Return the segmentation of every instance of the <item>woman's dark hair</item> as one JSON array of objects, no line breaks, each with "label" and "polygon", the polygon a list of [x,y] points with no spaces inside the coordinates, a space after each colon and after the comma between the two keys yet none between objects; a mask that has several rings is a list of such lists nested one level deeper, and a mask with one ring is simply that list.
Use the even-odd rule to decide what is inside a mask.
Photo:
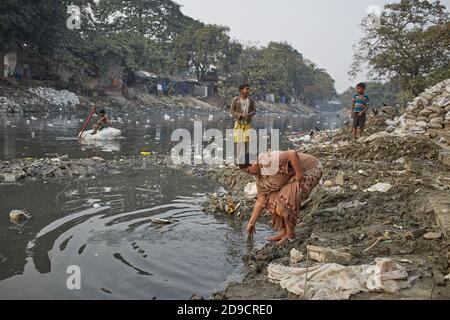
[{"label": "woman's dark hair", "polygon": [[241,91],[246,88],[250,88],[250,85],[246,83],[242,84],[239,86],[239,91]]}]

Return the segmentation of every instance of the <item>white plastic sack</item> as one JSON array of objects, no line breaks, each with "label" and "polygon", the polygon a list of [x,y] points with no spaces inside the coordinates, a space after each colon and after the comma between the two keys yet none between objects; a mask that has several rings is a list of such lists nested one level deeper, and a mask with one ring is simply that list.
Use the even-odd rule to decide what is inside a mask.
[{"label": "white plastic sack", "polygon": [[306,298],[312,300],[337,300],[348,299],[353,295],[362,292],[375,292],[382,291],[388,293],[395,293],[410,286],[411,282],[408,278],[408,274],[404,268],[388,258],[377,258],[374,265],[344,266],[337,264],[322,264],[311,267],[309,269],[303,268],[287,267],[276,264],[269,265],[268,270],[268,276],[270,280],[278,284],[285,290],[302,297],[304,293],[306,273],[307,273],[307,289]]},{"label": "white plastic sack", "polygon": [[96,140],[109,141],[116,140],[120,139],[121,134],[120,130],[113,128],[109,127],[99,131],[94,135],[92,135],[93,130],[85,131],[79,139],[87,141],[92,140]]},{"label": "white plastic sack", "polygon": [[244,189],[245,194],[249,197],[253,197],[257,195],[257,189],[256,182],[252,182],[254,183],[248,183]]},{"label": "white plastic sack", "polygon": [[378,192],[385,193],[391,190],[393,186],[391,184],[387,183],[379,183],[366,190],[364,191],[369,192]]}]

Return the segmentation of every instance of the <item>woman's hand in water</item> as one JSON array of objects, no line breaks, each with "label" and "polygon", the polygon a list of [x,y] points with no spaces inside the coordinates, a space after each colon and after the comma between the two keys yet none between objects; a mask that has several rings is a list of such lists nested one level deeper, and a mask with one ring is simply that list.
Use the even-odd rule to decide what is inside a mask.
[{"label": "woman's hand in water", "polygon": [[254,239],[253,238],[256,233],[256,228],[255,224],[253,224],[249,223],[247,226],[246,230],[250,239]]}]

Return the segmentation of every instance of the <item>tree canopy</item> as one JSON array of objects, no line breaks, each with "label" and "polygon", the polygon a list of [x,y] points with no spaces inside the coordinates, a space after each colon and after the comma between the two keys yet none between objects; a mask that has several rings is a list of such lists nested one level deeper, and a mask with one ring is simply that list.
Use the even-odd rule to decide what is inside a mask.
[{"label": "tree canopy", "polygon": [[365,19],[362,24],[363,36],[355,50],[354,61],[350,74],[354,76],[361,71],[366,71],[374,79],[390,79],[394,77],[398,79],[403,90],[407,91],[412,95],[416,95],[429,85],[450,77],[450,25],[449,14],[443,4],[439,1],[415,0],[402,0],[398,2],[385,5],[384,9],[380,18],[380,27],[374,27]]},{"label": "tree canopy", "polygon": [[[114,56],[114,60],[123,71],[124,78],[135,71],[144,70],[162,75],[186,74],[193,72],[198,80],[202,79],[210,68],[214,67],[225,80],[221,90],[222,95],[235,94],[238,86],[243,82],[249,82],[254,89],[256,98],[265,99],[266,94],[274,94],[277,100],[284,96],[288,102],[314,105],[326,101],[335,95],[334,81],[328,73],[304,58],[300,52],[287,43],[279,42],[272,42],[262,47],[246,47],[229,37],[229,27],[202,23],[183,14],[178,4],[170,0],[26,0],[18,2],[14,0],[2,0],[0,6],[0,54],[20,48],[28,52],[36,53],[47,61],[60,64],[73,72],[72,86],[82,88],[90,78],[96,78],[109,67],[108,57]],[[70,15],[67,11],[69,5],[78,5],[81,9],[81,28],[72,30],[67,27],[67,21]]]}]

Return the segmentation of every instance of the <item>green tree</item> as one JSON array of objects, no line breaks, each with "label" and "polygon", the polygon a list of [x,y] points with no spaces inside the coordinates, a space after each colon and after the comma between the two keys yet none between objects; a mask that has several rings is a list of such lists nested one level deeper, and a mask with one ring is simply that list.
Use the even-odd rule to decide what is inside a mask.
[{"label": "green tree", "polygon": [[259,48],[254,46],[244,48],[238,60],[238,63],[232,67],[231,72],[224,85],[226,94],[235,93],[237,86],[243,82],[248,82],[252,87],[255,98],[264,99],[266,94],[274,94],[278,100],[284,95],[292,105],[298,103],[312,105],[325,101],[334,96],[335,92],[334,81],[325,70],[319,68],[311,62],[303,58],[301,53],[287,43],[270,42],[267,46]]},{"label": "green tree", "polygon": [[105,32],[128,32],[139,33],[147,37],[156,41],[165,42],[172,40],[177,35],[184,31],[189,25],[200,26],[201,23],[183,14],[180,9],[180,5],[170,0],[100,0],[96,6],[95,16],[101,29]]},{"label": "green tree", "polygon": [[231,64],[235,64],[241,51],[241,45],[231,40],[228,34],[229,29],[228,27],[213,25],[206,25],[201,27],[192,26],[188,28],[174,39],[172,46],[173,51],[177,60],[177,64],[180,68],[187,69],[191,67],[194,69],[199,81],[210,67],[212,65],[223,71],[229,70]]},{"label": "green tree", "polygon": [[14,0],[2,0],[0,3],[0,52],[4,52],[11,49],[15,49],[19,47],[26,48],[37,51],[42,54],[51,55],[58,51],[63,49],[68,40],[73,36],[73,32],[67,28],[66,22],[68,17],[67,9],[69,5],[77,5],[84,8],[88,5],[92,4],[94,0],[43,0],[39,1],[27,0],[16,1]]},{"label": "green tree", "polygon": [[[393,79],[383,83],[381,82],[366,82],[366,92],[370,98],[370,103],[371,107],[376,108],[382,107],[384,105],[395,106],[400,103],[401,94],[400,87],[398,79]],[[348,106],[349,108],[352,104],[352,100],[356,92],[356,88],[350,87],[345,91],[338,96],[339,100],[343,106]]]},{"label": "green tree", "polygon": [[385,5],[381,18],[379,28],[373,28],[366,18],[362,24],[364,35],[360,41],[354,55],[354,62],[350,73],[353,77],[368,65],[369,75],[375,79],[388,79],[395,77],[399,80],[403,90],[407,90],[411,95],[417,95],[427,86],[443,79],[449,75],[450,57],[450,27],[449,14],[446,10],[445,6],[438,1],[416,0],[401,0],[400,2]]}]

